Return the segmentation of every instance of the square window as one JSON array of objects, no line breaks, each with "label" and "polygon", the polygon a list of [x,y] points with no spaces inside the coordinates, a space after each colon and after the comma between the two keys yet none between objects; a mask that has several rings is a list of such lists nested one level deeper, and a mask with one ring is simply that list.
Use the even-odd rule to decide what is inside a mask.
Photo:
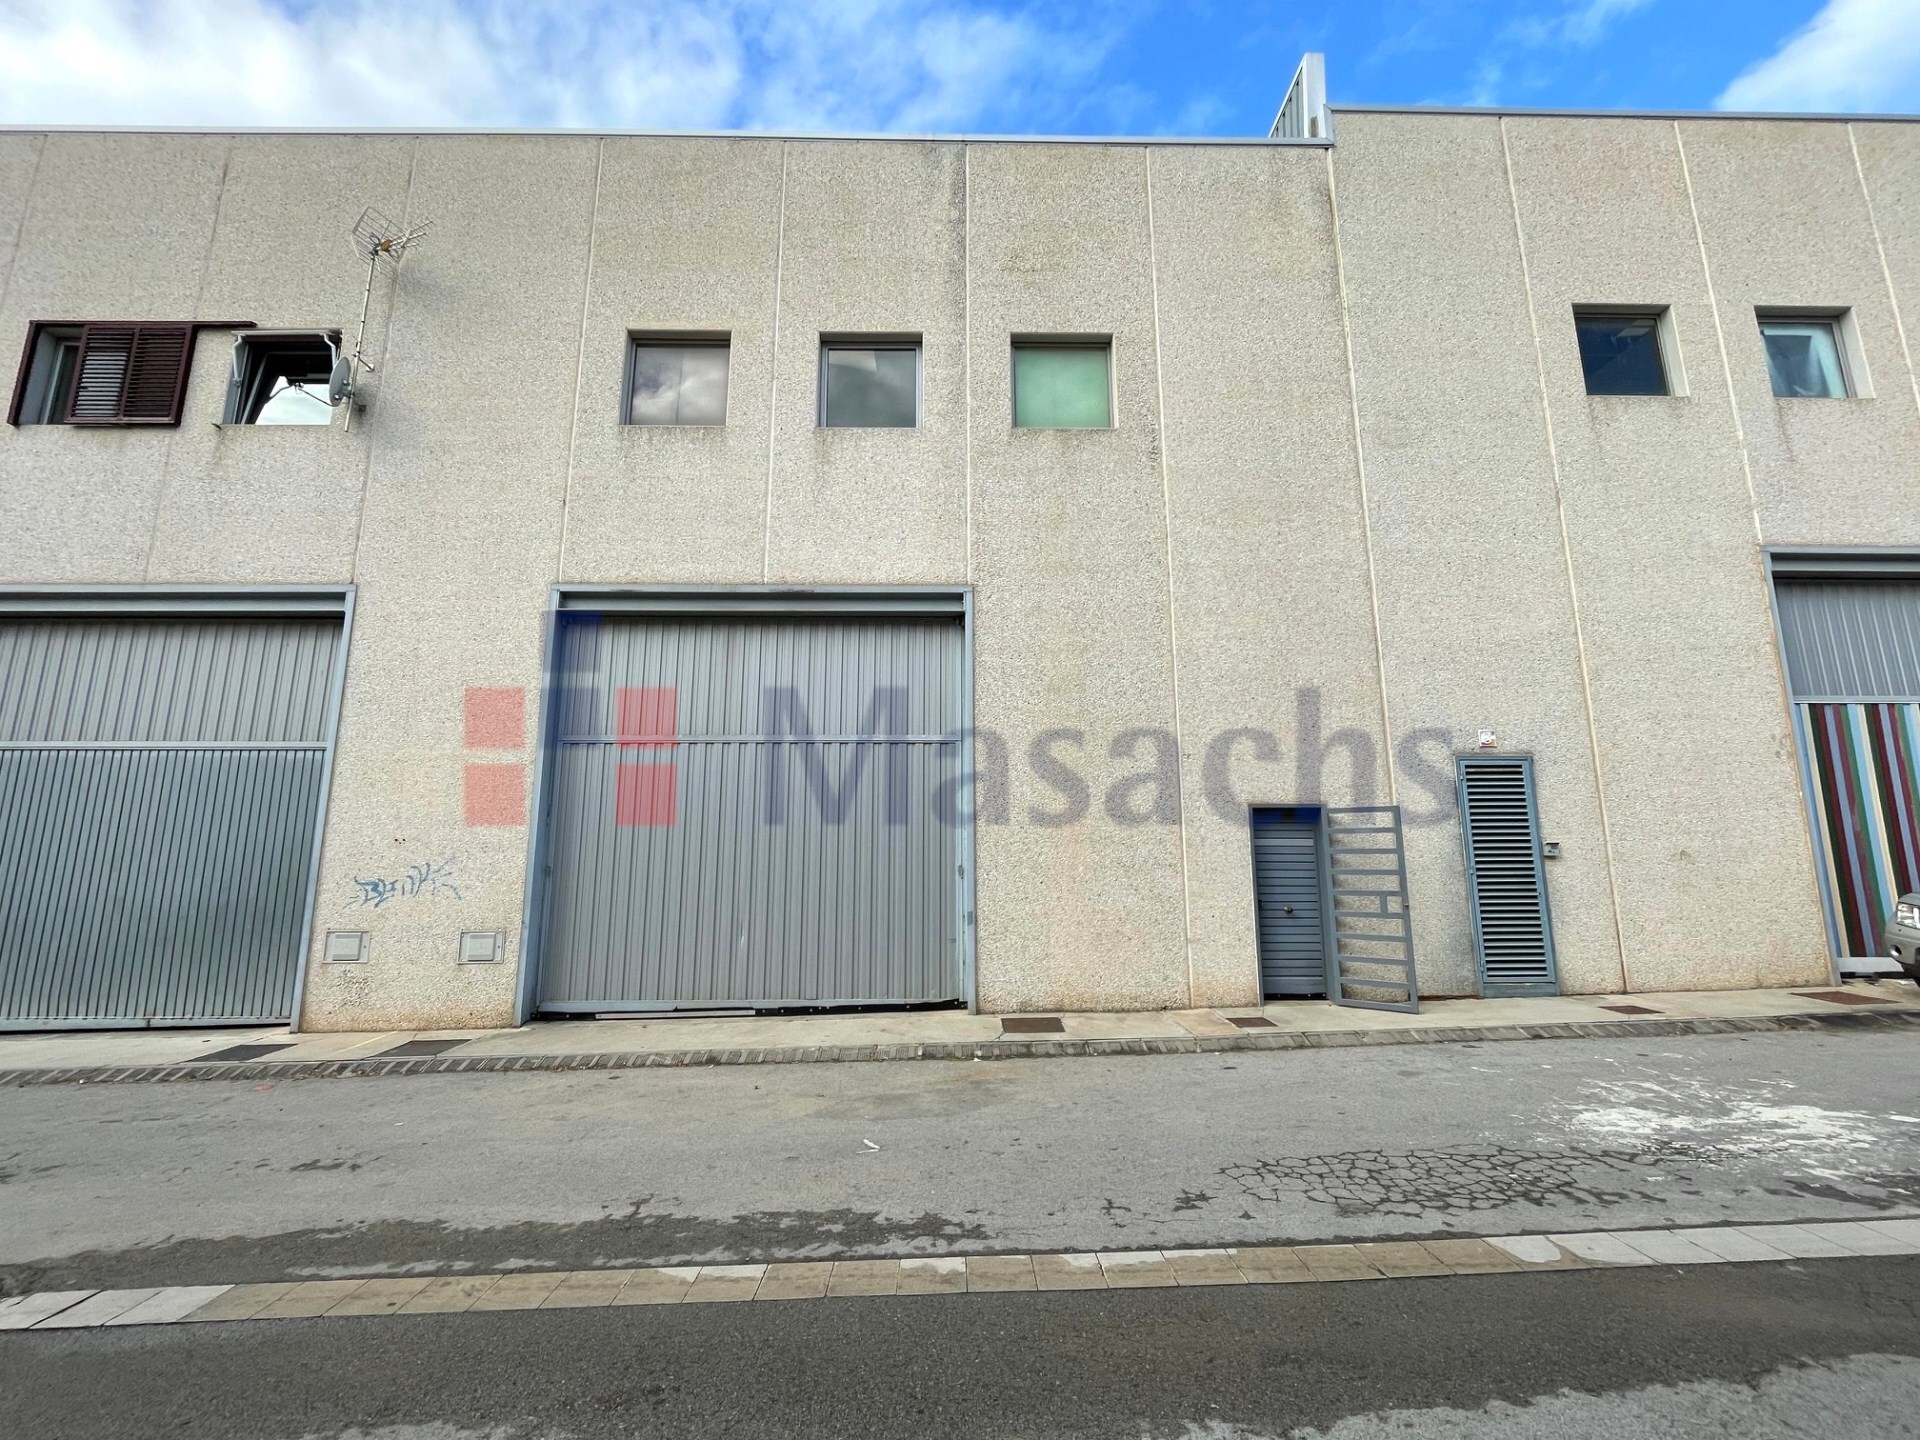
[{"label": "square window", "polygon": [[49,326],[37,326],[28,354],[15,423],[19,425],[56,424],[66,423],[81,349],[83,333],[81,327]]},{"label": "square window", "polygon": [[1109,342],[1015,342],[1013,348],[1014,426],[1021,428],[1112,428],[1110,346]]},{"label": "square window", "polygon": [[1663,312],[1603,312],[1575,310],[1575,326],[1588,395],[1642,395],[1663,396],[1671,393],[1663,352]]},{"label": "square window", "polygon": [[838,428],[910,428],[918,425],[920,346],[917,340],[902,342],[822,342],[820,425]]},{"label": "square window", "polygon": [[236,339],[234,367],[223,424],[235,425],[329,425],[335,412],[328,399],[332,373],[339,359],[338,343],[333,335],[317,332],[283,333],[250,332]]},{"label": "square window", "polygon": [[1838,324],[1833,318],[1761,317],[1759,321],[1774,396],[1785,398],[1847,398],[1849,391]]},{"label": "square window", "polygon": [[631,345],[627,424],[663,426],[721,426],[725,424],[730,356],[730,336],[684,337],[635,337]]}]

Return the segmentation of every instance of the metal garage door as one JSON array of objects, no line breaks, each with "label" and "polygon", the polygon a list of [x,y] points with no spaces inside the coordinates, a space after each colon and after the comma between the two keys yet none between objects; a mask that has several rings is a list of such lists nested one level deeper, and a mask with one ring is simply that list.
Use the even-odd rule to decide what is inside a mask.
[{"label": "metal garage door", "polygon": [[563,616],[549,806],[547,929],[537,997],[541,1010],[580,1013],[686,1008],[912,1003],[961,998],[960,832],[950,810],[963,712],[964,630],[958,616],[811,618]]},{"label": "metal garage door", "polygon": [[0,622],[0,1028],[109,1027],[287,1019],[291,1016],[322,791],[333,671],[341,634],[338,620],[49,619]]}]

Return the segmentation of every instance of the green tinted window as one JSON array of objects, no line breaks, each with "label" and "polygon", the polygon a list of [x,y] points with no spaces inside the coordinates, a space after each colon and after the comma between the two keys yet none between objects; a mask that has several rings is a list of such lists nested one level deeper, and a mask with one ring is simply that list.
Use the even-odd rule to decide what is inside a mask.
[{"label": "green tinted window", "polygon": [[1111,426],[1109,347],[1105,345],[1016,345],[1013,352],[1014,424],[1021,428],[1107,428]]}]

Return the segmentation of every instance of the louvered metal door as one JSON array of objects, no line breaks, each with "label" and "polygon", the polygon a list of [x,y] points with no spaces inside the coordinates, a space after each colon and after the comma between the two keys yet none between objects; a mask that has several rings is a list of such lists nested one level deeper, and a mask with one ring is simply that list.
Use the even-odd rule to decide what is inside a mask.
[{"label": "louvered metal door", "polygon": [[1326,993],[1327,977],[1324,883],[1320,812],[1317,807],[1261,807],[1252,811],[1251,828],[1259,954],[1263,996],[1306,996]]},{"label": "louvered metal door", "polygon": [[1458,756],[1457,770],[1473,937],[1484,996],[1557,994],[1557,975],[1534,788],[1532,757],[1508,755]]},{"label": "louvered metal door", "polygon": [[563,614],[551,808],[546,938],[538,983],[539,1009],[577,1014],[681,1008],[764,1008],[942,1001],[961,998],[961,876],[952,793],[959,769],[964,626],[956,618],[603,618]]},{"label": "louvered metal door", "polygon": [[339,622],[145,620],[0,623],[0,1029],[89,1028],[285,1020],[292,1014],[322,790]]}]

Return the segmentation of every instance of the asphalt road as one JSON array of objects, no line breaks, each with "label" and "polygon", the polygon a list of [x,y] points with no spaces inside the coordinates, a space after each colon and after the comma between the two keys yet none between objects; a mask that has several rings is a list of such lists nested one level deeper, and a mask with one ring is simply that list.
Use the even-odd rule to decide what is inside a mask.
[{"label": "asphalt road", "polygon": [[844,1300],[184,1326],[0,1335],[0,1429],[19,1440],[558,1440],[562,1437],[1047,1437],[1051,1440],[1231,1440],[1310,1435],[1345,1440],[1736,1437],[1866,1440],[1920,1434],[1920,1259],[1730,1265],[1311,1285]]},{"label": "asphalt road", "polygon": [[529,1265],[557,1268],[921,1253],[1144,1248],[1920,1214],[1920,1049],[1907,1034],[1864,1032],[1502,1043],[1220,1055],[954,1063],[926,1062],[35,1088],[0,1091],[0,1292],[82,1285],[156,1285]]}]

